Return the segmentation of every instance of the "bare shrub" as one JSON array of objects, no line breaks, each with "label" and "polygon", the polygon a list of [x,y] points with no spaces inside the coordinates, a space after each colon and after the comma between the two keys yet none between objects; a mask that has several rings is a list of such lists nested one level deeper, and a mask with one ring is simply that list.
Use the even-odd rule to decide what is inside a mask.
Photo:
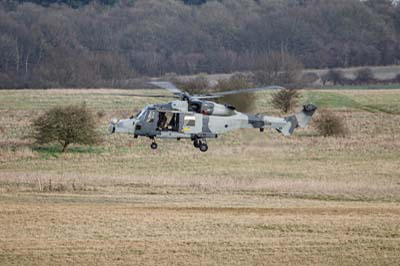
[{"label": "bare shrub", "polygon": [[342,70],[334,69],[330,69],[328,72],[321,76],[321,79],[324,85],[328,82],[330,82],[334,85],[339,85],[337,84],[344,85],[345,81],[345,76],[343,71]]},{"label": "bare shrub", "polygon": [[[235,74],[230,77],[231,78],[219,80],[217,84],[212,87],[206,77],[201,75],[195,78],[191,79],[187,81],[181,81],[176,79],[172,79],[172,82],[181,89],[186,92],[190,93],[191,95],[202,94],[206,94],[216,92],[220,92],[250,88],[253,84],[248,80],[251,79],[247,76],[242,74]],[[228,95],[214,100],[219,103],[233,105],[237,109],[242,112],[246,112],[250,111],[253,105],[256,98],[253,93],[242,93],[240,94]]]},{"label": "bare shrub", "polygon": [[59,142],[62,146],[62,152],[64,152],[69,144],[75,143],[87,145],[97,144],[101,139],[96,131],[96,123],[93,114],[87,109],[85,105],[75,106],[71,105],[66,107],[56,107],[49,110],[45,113],[37,118],[33,122],[33,136],[38,144],[42,144],[54,142]]},{"label": "bare shrub", "polygon": [[319,111],[319,114],[314,121],[315,126],[318,131],[321,135],[326,137],[331,136],[343,136],[347,135],[348,131],[341,117],[340,117],[336,115],[331,111],[326,109],[322,109],[324,110]]},{"label": "bare shrub", "polygon": [[316,82],[320,79],[319,75],[313,72],[309,72],[304,74],[303,74],[301,78],[303,84],[307,84],[308,85],[312,84]]},{"label": "bare shrub", "polygon": [[272,94],[272,98],[271,102],[274,108],[278,109],[285,113],[289,112],[297,103],[300,96],[298,90],[294,89],[284,89],[279,91]]},{"label": "bare shrub", "polygon": [[394,84],[395,83],[400,83],[400,74],[396,74],[395,78],[392,80]]},{"label": "bare shrub", "polygon": [[101,119],[102,118],[106,115],[106,112],[103,110],[99,110],[101,111],[97,111],[96,116],[97,114],[97,117]]},{"label": "bare shrub", "polygon": [[181,89],[184,91],[189,93],[193,95],[196,94],[204,94],[210,91],[210,86],[208,80],[205,76],[201,75],[200,75],[187,81],[181,81],[174,79],[171,81],[175,84]]},{"label": "bare shrub", "polygon": [[371,83],[375,81],[375,77],[373,72],[371,68],[363,68],[359,70],[355,73],[356,78],[355,80],[357,84],[367,84]]},{"label": "bare shrub", "polygon": [[[223,97],[217,100],[217,102],[227,104],[233,105],[236,109],[242,112],[250,112],[255,103],[256,97],[254,93],[243,93],[239,94],[228,95]],[[232,90],[236,90],[249,88],[252,86],[248,79],[248,77],[242,74],[236,74],[225,80],[219,80],[216,86],[214,87],[216,91],[220,92]]]}]

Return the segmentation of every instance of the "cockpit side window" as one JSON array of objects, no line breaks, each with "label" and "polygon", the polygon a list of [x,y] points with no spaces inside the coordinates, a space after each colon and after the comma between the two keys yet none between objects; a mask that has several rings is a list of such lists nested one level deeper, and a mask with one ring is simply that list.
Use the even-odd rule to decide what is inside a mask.
[{"label": "cockpit side window", "polygon": [[145,114],[146,114],[147,110],[147,108],[144,109],[140,112],[138,113],[136,117],[138,120],[142,120],[143,119]]},{"label": "cockpit side window", "polygon": [[146,121],[147,123],[151,123],[154,122],[155,114],[155,112],[153,111],[149,111],[148,115],[147,116]]}]

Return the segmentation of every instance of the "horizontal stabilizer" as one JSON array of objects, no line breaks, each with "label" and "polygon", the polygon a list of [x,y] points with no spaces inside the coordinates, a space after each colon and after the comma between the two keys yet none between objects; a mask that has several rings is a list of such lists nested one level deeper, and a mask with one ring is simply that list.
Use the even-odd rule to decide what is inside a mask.
[{"label": "horizontal stabilizer", "polygon": [[311,119],[317,109],[318,108],[314,105],[312,104],[308,104],[303,106],[303,110],[300,112],[294,115],[284,118],[287,122],[287,124],[280,130],[279,130],[283,135],[287,136],[292,135],[295,129],[299,127],[301,128],[305,128]]}]

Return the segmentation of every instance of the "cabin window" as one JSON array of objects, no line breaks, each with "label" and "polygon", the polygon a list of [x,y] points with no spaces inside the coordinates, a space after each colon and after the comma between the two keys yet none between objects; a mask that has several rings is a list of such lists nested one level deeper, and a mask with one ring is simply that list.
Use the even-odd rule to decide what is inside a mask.
[{"label": "cabin window", "polygon": [[146,117],[146,122],[149,123],[155,122],[154,121],[155,113],[154,111],[150,111],[148,114],[147,119]]},{"label": "cabin window", "polygon": [[184,117],[184,126],[194,127],[195,125],[195,116],[189,115],[188,115]]}]

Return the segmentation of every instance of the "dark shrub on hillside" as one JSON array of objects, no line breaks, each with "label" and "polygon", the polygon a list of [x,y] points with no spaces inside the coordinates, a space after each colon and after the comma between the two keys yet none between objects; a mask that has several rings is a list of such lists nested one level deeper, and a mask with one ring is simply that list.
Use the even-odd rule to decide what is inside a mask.
[{"label": "dark shrub on hillside", "polygon": [[310,85],[314,83],[320,79],[320,78],[317,73],[312,72],[308,72],[308,73],[303,74],[302,78],[301,76],[302,83],[306,85]]},{"label": "dark shrub on hillside", "polygon": [[176,78],[172,78],[172,83],[173,83],[180,89],[185,92],[187,92],[192,95],[199,94],[204,94],[208,93],[210,89],[210,85],[208,80],[205,76],[201,75],[198,76],[194,78],[193,78],[186,81],[178,80]]},{"label": "dark shrub on hillside", "polygon": [[368,68],[362,68],[355,73],[356,79],[355,77],[355,82],[358,84],[367,84],[371,83],[375,81],[374,73],[373,73],[372,69]]},{"label": "dark shrub on hillside", "polygon": [[392,83],[400,83],[400,74],[396,74],[396,76],[392,79],[389,81]]},{"label": "dark shrub on hillside", "polygon": [[[207,94],[215,92],[220,92],[234,90],[244,89],[252,87],[252,83],[249,81],[249,77],[245,75],[239,74],[235,74],[230,77],[231,78],[219,80],[215,86],[210,86],[210,83],[205,76],[199,76],[195,78],[191,79],[187,81],[180,81],[176,79],[172,79],[172,82],[180,89],[193,95],[200,94]],[[254,104],[256,98],[253,93],[241,93],[226,96],[211,100],[219,103],[232,105],[238,110],[244,112],[250,111]]]},{"label": "dark shrub on hillside", "polygon": [[[232,105],[239,111],[244,112],[248,112],[252,111],[252,106],[253,108],[256,98],[255,93],[243,93],[239,94],[228,95],[223,97],[217,100],[217,102]],[[252,87],[252,85],[247,76],[240,74],[236,74],[227,79],[223,80],[219,80],[217,84],[214,88],[216,91],[220,92],[234,90],[246,89]]]},{"label": "dark shrub on hillside", "polygon": [[322,77],[321,78],[324,85],[328,82],[330,82],[334,85],[344,85],[345,81],[345,76],[343,71],[341,70],[334,69],[330,69],[326,74],[322,75]]},{"label": "dark shrub on hillside", "polygon": [[321,135],[326,137],[331,136],[345,136],[348,132],[348,131],[344,123],[342,118],[336,115],[331,111],[326,109],[322,109],[324,110],[319,111],[319,115],[315,118],[314,122],[316,128],[320,134]]}]

